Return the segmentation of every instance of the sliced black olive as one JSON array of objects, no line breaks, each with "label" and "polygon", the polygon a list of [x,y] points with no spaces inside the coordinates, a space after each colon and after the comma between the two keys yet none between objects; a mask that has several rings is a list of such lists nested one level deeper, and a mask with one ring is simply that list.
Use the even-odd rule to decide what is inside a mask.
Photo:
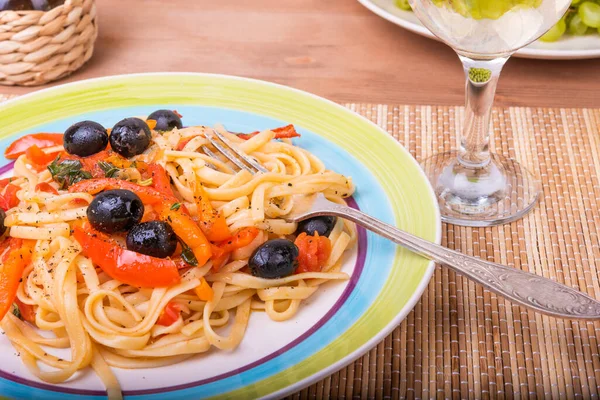
[{"label": "sliced black olive", "polygon": [[182,128],[182,122],[180,118],[174,111],[163,109],[152,112],[146,119],[151,119],[156,121],[156,125],[154,129],[158,131],[169,131],[175,128],[180,129]]},{"label": "sliced black olive", "polygon": [[130,229],[140,221],[144,213],[144,206],[140,198],[134,193],[128,190],[117,189],[103,192],[97,195],[89,205],[87,211],[87,215],[88,219],[94,228],[105,233],[112,233],[126,231]]},{"label": "sliced black olive", "polygon": [[105,149],[108,143],[108,135],[106,129],[101,125],[92,121],[84,121],[74,124],[65,131],[63,139],[66,152],[82,157],[86,157],[97,153]]},{"label": "sliced black olive", "polygon": [[0,236],[3,235],[6,230],[6,226],[4,225],[4,221],[6,217],[4,210],[0,209]]},{"label": "sliced black olive", "polygon": [[129,158],[142,153],[148,148],[151,140],[151,132],[146,122],[138,118],[126,118],[117,123],[113,128],[110,135],[110,143],[113,150],[124,157]]},{"label": "sliced black olive", "polygon": [[249,264],[250,269],[253,275],[263,278],[270,279],[275,279],[285,277],[293,274],[297,266],[297,260],[299,253],[298,247],[292,242],[286,239],[272,239],[259,246],[250,257]]},{"label": "sliced black olive", "polygon": [[308,235],[314,235],[315,231],[321,236],[329,236],[334,227],[336,223],[336,217],[328,216],[320,216],[304,220],[300,222],[299,221],[296,233],[299,234],[304,232]]},{"label": "sliced black olive", "polygon": [[175,252],[177,245],[177,237],[169,224],[161,221],[150,221],[133,226],[126,236],[126,244],[128,249],[139,253],[155,257],[164,258],[170,256]]}]

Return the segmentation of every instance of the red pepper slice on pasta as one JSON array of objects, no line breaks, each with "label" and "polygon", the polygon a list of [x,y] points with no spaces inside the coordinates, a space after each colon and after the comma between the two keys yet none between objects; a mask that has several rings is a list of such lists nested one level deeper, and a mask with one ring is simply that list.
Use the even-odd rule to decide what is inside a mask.
[{"label": "red pepper slice on pasta", "polygon": [[200,266],[205,264],[209,260],[212,255],[210,243],[200,228],[189,215],[185,212],[183,207],[173,207],[179,202],[175,197],[166,195],[150,187],[145,187],[126,181],[110,178],[100,178],[81,181],[69,188],[69,192],[83,192],[92,194],[96,194],[104,190],[115,189],[127,189],[137,194],[144,204],[151,205],[158,215],[160,219],[169,223],[177,236],[187,244],[192,250]]},{"label": "red pepper slice on pasta", "polygon": [[57,133],[36,133],[24,136],[18,139],[10,145],[5,151],[5,157],[9,159],[16,159],[21,155],[26,153],[27,149],[35,145],[40,149],[63,145],[63,134]]},{"label": "red pepper slice on pasta", "polygon": [[[275,134],[275,139],[290,138],[299,137],[301,136],[295,129],[294,125],[290,124],[279,128],[271,129]],[[237,136],[242,139],[247,140],[259,134],[260,132],[256,131],[248,134],[238,134]]]},{"label": "red pepper slice on pasta", "polygon": [[58,195],[58,191],[51,185],[47,182],[40,182],[42,183],[38,183],[35,187],[35,191],[44,192],[53,194]]},{"label": "red pepper slice on pasta", "polygon": [[8,238],[3,244],[4,250],[2,253],[2,259],[0,265],[0,321],[10,309],[16,297],[16,293],[24,270],[31,260],[35,241],[12,238]]},{"label": "red pepper slice on pasta", "polygon": [[0,194],[0,208],[6,211],[11,208],[15,207],[19,204],[19,200],[17,196],[17,192],[21,189],[19,186],[12,184],[7,184],[4,190],[4,194]]},{"label": "red pepper slice on pasta", "polygon": [[164,287],[176,284],[181,280],[177,267],[174,261],[170,259],[162,259],[145,255],[132,251],[123,248],[107,235],[94,229],[88,222],[76,222],[73,229],[73,235],[82,247],[84,255],[90,259],[112,278],[133,286],[142,287]]},{"label": "red pepper slice on pasta", "polygon": [[179,318],[181,310],[181,306],[176,302],[170,301],[165,307],[157,320],[156,324],[163,326],[169,326],[176,322]]}]

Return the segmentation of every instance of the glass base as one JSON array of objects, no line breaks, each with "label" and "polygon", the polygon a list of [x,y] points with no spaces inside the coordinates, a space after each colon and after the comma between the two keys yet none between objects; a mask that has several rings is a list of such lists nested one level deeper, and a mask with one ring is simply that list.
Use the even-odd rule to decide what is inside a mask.
[{"label": "glass base", "polygon": [[492,154],[490,163],[484,167],[475,169],[467,168],[459,163],[457,150],[445,153],[438,154],[424,161],[422,166],[436,193],[439,203],[442,221],[452,224],[477,227],[497,225],[514,221],[521,218],[533,208],[540,194],[540,186],[531,174],[517,162],[497,154]]}]

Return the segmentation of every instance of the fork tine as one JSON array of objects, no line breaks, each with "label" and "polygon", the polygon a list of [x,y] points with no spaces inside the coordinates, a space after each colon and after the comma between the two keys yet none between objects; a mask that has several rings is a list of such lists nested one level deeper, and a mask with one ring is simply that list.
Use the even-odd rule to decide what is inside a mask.
[{"label": "fork tine", "polygon": [[225,136],[216,130],[213,130],[213,133],[225,144],[236,154],[246,162],[260,172],[265,173],[269,172],[267,169],[250,157],[237,148],[237,146],[233,145]]},{"label": "fork tine", "polygon": [[[216,132],[211,129],[206,129],[204,133],[207,140],[220,152],[228,159],[236,165],[241,169],[244,169],[253,174],[257,173],[248,166],[241,161],[235,154],[230,151],[215,139],[214,135]],[[226,142],[222,142],[225,144],[231,146]]]}]

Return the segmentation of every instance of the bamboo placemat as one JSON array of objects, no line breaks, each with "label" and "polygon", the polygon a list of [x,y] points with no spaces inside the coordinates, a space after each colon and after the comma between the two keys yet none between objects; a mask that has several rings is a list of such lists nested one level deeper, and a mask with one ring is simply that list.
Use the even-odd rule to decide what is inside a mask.
[{"label": "bamboo placemat", "polygon": [[[433,278],[416,307],[392,334],[356,362],[291,397],[295,399],[318,398],[451,398],[455,399],[518,398],[597,398],[600,391],[600,323],[569,321],[543,316],[512,304],[445,268],[437,267]],[[596,298],[600,298],[599,274],[600,260],[600,110],[577,109],[508,108],[494,110],[491,149],[524,163],[542,182],[543,195],[536,209],[523,219],[510,224],[492,228],[470,228],[443,224],[443,245],[462,252],[532,272],[573,286]],[[457,148],[463,111],[462,107],[410,106],[363,104],[346,104],[349,108],[361,114],[385,129],[405,146],[418,161],[437,153]]]},{"label": "bamboo placemat", "polygon": [[[541,315],[514,305],[447,269],[437,267],[433,278],[416,307],[393,333],[358,360],[323,380],[293,395],[292,399],[323,398],[406,398],[410,399],[431,398],[475,399],[502,398],[598,398],[600,391],[600,323],[561,320]],[[534,211],[521,220],[503,226],[490,228],[469,228],[443,224],[443,246],[535,273],[570,285],[600,299],[599,270],[600,264],[600,109],[507,108],[494,110],[491,150],[518,159],[542,181],[543,196]],[[457,147],[463,111],[460,107],[345,104],[350,108],[384,128],[405,146],[417,160]]]}]

